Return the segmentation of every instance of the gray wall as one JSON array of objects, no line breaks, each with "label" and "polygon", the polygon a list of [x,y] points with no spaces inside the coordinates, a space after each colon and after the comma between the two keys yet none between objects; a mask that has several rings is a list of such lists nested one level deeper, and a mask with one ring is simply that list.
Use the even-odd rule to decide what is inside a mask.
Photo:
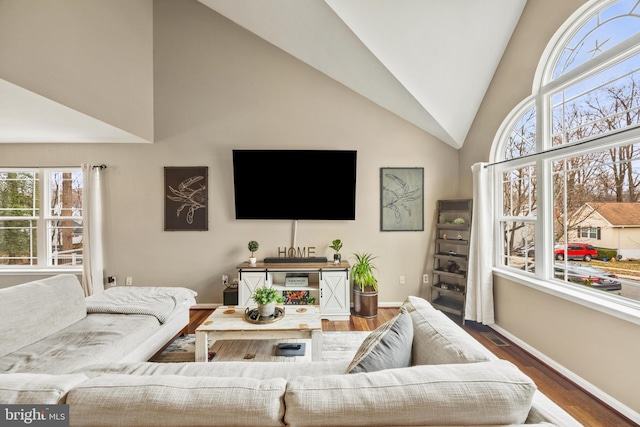
[{"label": "gray wall", "polygon": [[[369,251],[378,256],[381,303],[401,302],[409,294],[421,294],[422,275],[427,267],[436,199],[455,197],[458,184],[457,151],[229,21],[196,1],[155,1],[153,11],[155,144],[0,144],[1,165],[65,165],[86,162],[107,164],[105,275],[116,275],[122,285],[126,276],[132,276],[135,285],[186,286],[198,291],[198,303],[222,302],[221,274],[236,275],[236,266],[248,258],[247,241],[256,239],[261,245],[256,257],[277,256],[277,248],[291,245],[291,221],[236,221],[234,217],[231,152],[235,148],[272,148],[349,149],[358,151],[356,221],[298,221],[298,246],[315,246],[318,255],[332,256],[328,246],[335,237],[344,240],[343,256],[350,261],[353,251]],[[163,232],[163,166],[209,166],[209,232]],[[379,169],[387,167],[425,167],[425,232],[379,232]],[[292,203],[321,203],[310,188],[309,193],[291,195]],[[333,185],[330,169],[325,176],[303,178],[316,185]],[[23,278],[0,276],[0,287],[21,282]],[[406,276],[406,285],[399,285],[399,275]],[[273,171],[281,175],[286,186],[286,171]],[[255,177],[257,191],[260,187],[260,177]]]},{"label": "gray wall", "polygon": [[120,128],[149,141],[153,140],[153,0],[79,0],[38,1],[2,0],[0,6],[0,78],[102,121]]},{"label": "gray wall", "polygon": [[[640,342],[636,338],[640,333],[640,326],[559,298],[503,278],[495,277],[495,299],[496,323],[502,328],[637,412],[640,412],[637,387],[640,376],[640,365],[637,358],[640,353]],[[560,2],[553,0],[537,0],[527,2],[523,15],[499,66],[465,143],[460,153],[460,187],[462,196],[470,197],[472,193],[471,165],[476,162],[489,160],[491,146],[501,123],[517,104],[532,93],[533,78],[542,53],[556,31],[584,2],[580,0],[568,0]]]}]

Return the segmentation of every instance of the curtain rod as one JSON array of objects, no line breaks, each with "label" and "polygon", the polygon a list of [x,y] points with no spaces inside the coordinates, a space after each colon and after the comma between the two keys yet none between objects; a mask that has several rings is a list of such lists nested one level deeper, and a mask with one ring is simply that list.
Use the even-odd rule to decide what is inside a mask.
[{"label": "curtain rod", "polygon": [[510,162],[523,159],[545,155],[554,152],[578,146],[582,145],[617,135],[634,130],[639,129],[640,125],[635,125],[637,126],[630,127],[614,132],[596,136],[592,138],[586,140],[571,144],[558,146],[541,152],[538,152],[522,156],[516,158],[508,159],[491,163],[484,165],[484,169],[485,168],[496,165]]},{"label": "curtain rod", "polygon": [[[71,166],[59,165],[53,166],[0,166],[0,169],[57,169],[55,168],[62,169],[72,169],[81,168],[81,166],[75,165]],[[92,166],[93,169],[97,168],[102,169],[106,169],[108,165],[102,164]]]}]

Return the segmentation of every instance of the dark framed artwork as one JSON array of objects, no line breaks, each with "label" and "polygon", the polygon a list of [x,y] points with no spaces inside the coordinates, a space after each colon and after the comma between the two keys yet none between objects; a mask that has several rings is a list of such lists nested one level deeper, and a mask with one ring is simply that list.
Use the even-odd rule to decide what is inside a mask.
[{"label": "dark framed artwork", "polygon": [[381,231],[424,231],[424,168],[380,168],[381,226]]},{"label": "dark framed artwork", "polygon": [[200,166],[198,167],[164,167],[164,200],[165,204],[164,215],[164,231],[201,231],[208,230],[208,167]]}]

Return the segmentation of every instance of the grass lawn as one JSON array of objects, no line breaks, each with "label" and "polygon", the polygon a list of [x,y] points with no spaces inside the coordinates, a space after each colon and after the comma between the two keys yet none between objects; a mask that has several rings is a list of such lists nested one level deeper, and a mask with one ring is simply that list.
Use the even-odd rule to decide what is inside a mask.
[{"label": "grass lawn", "polygon": [[582,263],[592,265],[599,268],[616,273],[624,274],[632,276],[640,276],[640,261],[635,260],[631,261],[612,261],[604,262],[599,260],[593,259],[591,262],[587,263],[581,261],[577,261]]}]

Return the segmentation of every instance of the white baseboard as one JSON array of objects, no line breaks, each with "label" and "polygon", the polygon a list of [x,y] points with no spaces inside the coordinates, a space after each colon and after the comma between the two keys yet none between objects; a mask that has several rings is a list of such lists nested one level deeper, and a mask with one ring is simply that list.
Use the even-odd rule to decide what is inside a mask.
[{"label": "white baseboard", "polygon": [[531,354],[558,372],[584,389],[591,394],[633,421],[640,424],[640,414],[617,400],[608,394],[547,356],[495,324],[488,326]]},{"label": "white baseboard", "polygon": [[403,302],[379,302],[378,306],[380,307],[387,308],[398,308],[402,306]]}]

